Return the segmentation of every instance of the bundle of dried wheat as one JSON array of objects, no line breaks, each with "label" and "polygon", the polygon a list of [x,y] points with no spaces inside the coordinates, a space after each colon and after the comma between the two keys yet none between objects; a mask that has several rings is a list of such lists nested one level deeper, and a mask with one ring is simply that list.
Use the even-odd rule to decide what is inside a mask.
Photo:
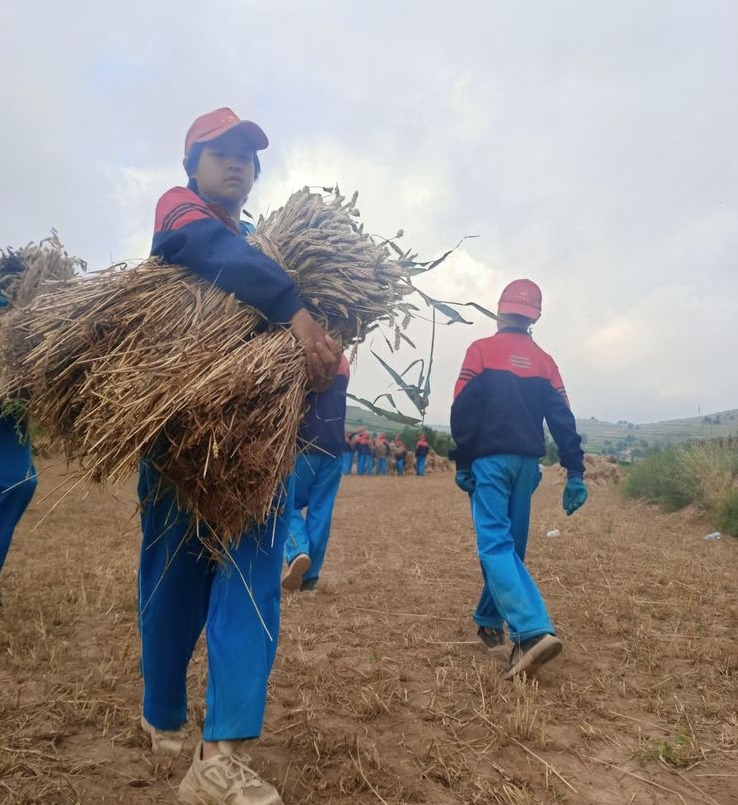
[{"label": "bundle of dried wheat", "polygon": [[[284,476],[290,471],[295,457],[297,428],[304,412],[307,376],[303,355],[288,330],[268,326],[257,312],[196,278],[185,269],[150,260],[133,269],[110,268],[87,279],[76,277],[57,285],[51,294],[39,296],[29,307],[7,314],[1,328],[7,367],[6,393],[28,392],[30,411],[52,443],[82,465],[85,480],[120,482],[133,471],[142,455],[153,455],[163,477],[175,486],[180,500],[215,540],[236,540],[252,523],[265,521]],[[329,330],[345,342],[360,339],[372,323],[410,310],[402,300],[410,284],[385,247],[375,245],[350,221],[355,199],[345,205],[339,195],[326,204],[319,195],[302,191],[260,225],[253,242],[277,258],[295,278],[301,295],[323,317]]]},{"label": "bundle of dried wheat", "polygon": [[348,202],[337,190],[327,198],[306,188],[293,194],[284,206],[258,222],[256,234],[248,238],[252,243],[283,266],[295,281],[298,293],[325,322],[329,330],[347,344],[362,340],[369,326],[380,319],[393,324],[396,319],[409,317],[414,307],[403,302],[403,297],[412,291],[407,274],[385,243],[377,243],[363,231],[363,226],[358,224],[357,193]]},{"label": "bundle of dried wheat", "polygon": [[[51,235],[37,244],[33,242],[18,250],[10,249],[0,250],[0,298],[4,317],[12,307],[21,307],[30,304],[43,287],[47,292],[50,288],[49,283],[66,280],[74,276],[76,269],[85,270],[86,264],[78,258],[68,255],[58,237],[56,231],[52,230]],[[9,396],[0,392],[0,416],[14,419],[21,423],[27,419],[27,402],[20,396]],[[4,387],[5,360],[0,360],[0,388]]]},{"label": "bundle of dried wheat", "polygon": [[304,360],[290,333],[282,329],[266,331],[260,315],[218,290],[199,281],[183,269],[149,261],[134,269],[109,269],[88,280],[75,278],[63,284],[53,296],[40,296],[30,308],[9,313],[3,327],[13,382],[8,392],[27,389],[30,412],[52,444],[82,465],[85,480],[120,482],[134,472],[142,455],[152,454],[165,479],[174,485],[185,507],[226,540],[236,539],[250,524],[266,519],[280,481],[291,468],[307,383]]},{"label": "bundle of dried wheat", "polygon": [[68,254],[59,240],[56,231],[52,230],[51,235],[37,244],[31,243],[18,250],[0,250],[0,292],[13,305],[21,307],[30,304],[43,286],[50,281],[66,280],[74,276],[77,269],[84,271],[86,267],[85,262]]}]

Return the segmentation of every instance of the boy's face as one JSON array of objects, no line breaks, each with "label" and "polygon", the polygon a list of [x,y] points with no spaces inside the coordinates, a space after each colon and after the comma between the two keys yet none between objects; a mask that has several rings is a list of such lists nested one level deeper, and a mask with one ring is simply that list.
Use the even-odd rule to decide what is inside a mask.
[{"label": "boy's face", "polygon": [[229,132],[214,140],[204,144],[193,177],[196,181],[200,193],[222,204],[229,210],[239,208],[245,201],[253,185],[255,176],[254,149],[239,131]]}]

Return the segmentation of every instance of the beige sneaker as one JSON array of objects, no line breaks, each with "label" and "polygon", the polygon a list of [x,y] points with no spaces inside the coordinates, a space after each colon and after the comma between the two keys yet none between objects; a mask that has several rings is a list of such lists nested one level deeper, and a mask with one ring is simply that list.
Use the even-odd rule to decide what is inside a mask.
[{"label": "beige sneaker", "polygon": [[543,665],[558,656],[562,649],[562,642],[556,637],[549,634],[542,634],[517,644],[513,647],[507,672],[502,677],[508,680],[525,673],[530,676]]},{"label": "beige sneaker", "polygon": [[187,737],[187,732],[184,727],[174,730],[158,730],[154,727],[142,716],[141,719],[141,725],[144,731],[150,736],[151,742],[151,750],[153,754],[161,755],[178,756],[182,750],[185,741]]},{"label": "beige sneaker", "polygon": [[283,588],[290,591],[296,591],[300,589],[304,575],[309,569],[311,565],[310,557],[306,554],[300,554],[293,559],[283,577],[281,583]]},{"label": "beige sneaker", "polygon": [[242,751],[234,751],[228,742],[219,742],[220,753],[206,761],[202,759],[202,743],[198,744],[191,766],[179,787],[178,794],[179,802],[188,805],[284,805],[280,795],[274,787],[261,779],[257,773],[249,766],[250,757]]}]

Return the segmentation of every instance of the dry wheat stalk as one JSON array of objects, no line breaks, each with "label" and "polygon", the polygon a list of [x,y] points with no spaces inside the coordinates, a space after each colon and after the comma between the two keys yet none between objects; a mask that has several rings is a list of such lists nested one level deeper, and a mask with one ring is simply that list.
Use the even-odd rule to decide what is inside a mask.
[{"label": "dry wheat stalk", "polygon": [[[52,293],[38,296],[28,307],[7,313],[0,328],[7,372],[0,393],[27,395],[30,411],[54,446],[81,463],[84,480],[120,482],[135,470],[141,457],[148,454],[209,539],[214,553],[221,551],[218,542],[236,540],[253,524],[267,519],[280,485],[295,460],[297,428],[304,413],[307,377],[303,355],[288,330],[266,324],[261,315],[183,269],[149,260],[132,269],[110,268],[87,279],[77,276],[56,285]],[[410,289],[406,276],[385,246],[377,246],[354,224],[355,198],[346,204],[338,193],[326,204],[320,195],[303,190],[293,195],[285,206],[260,222],[253,243],[280,261],[295,279],[299,293],[342,343],[360,341],[371,324],[409,310],[401,300]]]},{"label": "dry wheat stalk", "polygon": [[396,318],[409,319],[412,309],[402,301],[404,296],[412,291],[406,271],[396,260],[386,244],[377,244],[357,223],[356,194],[348,201],[336,190],[327,200],[321,195],[304,188],[291,196],[285,206],[258,221],[256,234],[248,238],[251,242],[282,265],[295,281],[297,293],[307,302],[344,344],[362,340],[366,334],[367,327],[378,320],[392,321]]},{"label": "dry wheat stalk", "polygon": [[[76,269],[86,270],[86,264],[78,258],[69,256],[61,243],[55,230],[52,230],[51,235],[38,243],[30,243],[18,250],[8,249],[0,251],[0,293],[11,306],[22,307],[30,304],[43,287],[48,291],[50,282],[67,280],[75,275]],[[14,419],[20,424],[27,419],[27,402],[20,396],[13,397],[0,393],[0,415]],[[0,389],[4,386],[4,361],[0,361]],[[7,308],[0,308],[5,316]],[[24,432],[19,429],[19,435],[24,436]]]},{"label": "dry wheat stalk", "polygon": [[56,280],[66,280],[74,276],[77,269],[86,270],[85,262],[68,254],[61,243],[54,229],[51,235],[38,243],[30,243],[17,251],[12,249],[0,250],[0,292],[15,306],[22,307],[30,304],[45,283]]}]

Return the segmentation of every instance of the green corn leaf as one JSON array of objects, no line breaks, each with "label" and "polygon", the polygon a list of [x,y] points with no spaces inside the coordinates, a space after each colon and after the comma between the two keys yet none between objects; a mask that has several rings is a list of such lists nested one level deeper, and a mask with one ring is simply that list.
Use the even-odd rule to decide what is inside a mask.
[{"label": "green corn leaf", "polygon": [[447,259],[452,253],[458,249],[465,240],[478,237],[478,235],[470,235],[463,238],[451,249],[447,251],[440,257],[434,260],[425,262],[415,263],[409,270],[410,275],[416,275],[425,273],[435,268]]},{"label": "green corn leaf", "polygon": [[[420,376],[422,379],[424,368],[424,360],[419,358],[415,360],[400,374],[402,378],[412,368],[417,364],[421,364],[421,371]],[[420,385],[422,381],[419,381],[419,385]]]},{"label": "green corn leaf", "polygon": [[372,349],[372,353],[390,375],[398,386],[409,398],[422,416],[424,414],[428,404],[428,400],[418,386],[406,383],[401,376],[379,356]]},{"label": "green corn leaf", "polygon": [[378,355],[372,350],[370,350],[375,357],[390,375],[396,384],[400,387],[404,387],[407,385],[400,374],[399,374],[388,364]]},{"label": "green corn leaf", "polygon": [[433,307],[444,315],[450,320],[447,324],[460,323],[471,325],[473,323],[465,319],[455,310],[446,303],[433,300],[431,302]]},{"label": "green corn leaf", "polygon": [[497,315],[491,311],[475,302],[467,302],[463,303],[457,302],[446,302],[445,304],[460,306],[469,306],[473,307],[488,317],[495,320],[499,319]]},{"label": "green corn leaf", "polygon": [[377,407],[371,402],[347,392],[345,396],[363,405],[374,413],[393,421],[413,426],[419,425],[421,420],[404,415],[397,411],[390,411]]}]

